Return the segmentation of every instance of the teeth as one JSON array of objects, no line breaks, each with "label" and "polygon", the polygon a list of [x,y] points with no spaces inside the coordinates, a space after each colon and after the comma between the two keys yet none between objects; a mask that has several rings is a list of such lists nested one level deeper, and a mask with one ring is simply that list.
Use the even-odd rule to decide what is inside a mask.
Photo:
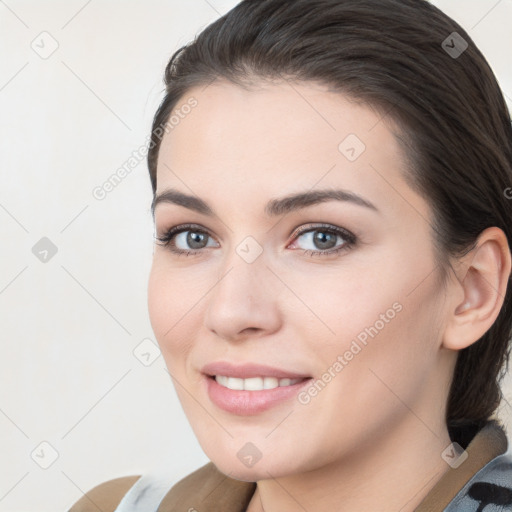
[{"label": "teeth", "polygon": [[272,377],[256,377],[244,379],[217,375],[215,378],[216,382],[222,386],[232,390],[242,390],[257,391],[293,385],[301,381],[303,379],[291,379],[287,378],[279,379]]}]

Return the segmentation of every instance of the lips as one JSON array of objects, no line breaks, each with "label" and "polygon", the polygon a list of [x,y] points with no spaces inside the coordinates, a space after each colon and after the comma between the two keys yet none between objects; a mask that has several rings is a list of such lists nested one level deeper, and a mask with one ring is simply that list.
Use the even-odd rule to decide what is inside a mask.
[{"label": "lips", "polygon": [[286,369],[251,363],[237,365],[223,361],[206,364],[201,370],[204,376],[204,390],[213,404],[227,412],[235,415],[246,416],[257,415],[271,408],[290,403],[300,390],[307,386],[312,377],[302,373]]},{"label": "lips", "polygon": [[209,377],[205,375],[203,379],[203,388],[205,393],[213,404],[219,408],[231,414],[239,416],[251,416],[259,414],[275,407],[291,407],[296,404],[295,399],[299,392],[309,385],[310,379],[306,378],[296,383],[285,386],[279,386],[271,389],[255,390],[232,390],[218,383],[213,377]]},{"label": "lips", "polygon": [[235,365],[227,362],[220,361],[207,364],[202,368],[201,372],[209,377],[213,377],[218,375],[242,379],[246,379],[260,377],[260,378],[271,377],[278,379],[303,380],[312,376],[305,374],[274,367],[251,363],[247,363],[239,365]]}]

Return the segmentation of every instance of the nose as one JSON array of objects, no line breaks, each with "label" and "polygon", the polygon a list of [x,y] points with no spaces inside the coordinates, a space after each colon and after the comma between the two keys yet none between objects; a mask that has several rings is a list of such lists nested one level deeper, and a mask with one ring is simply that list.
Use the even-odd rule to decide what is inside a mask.
[{"label": "nose", "polygon": [[205,327],[219,337],[229,341],[238,341],[248,336],[257,337],[263,336],[276,331],[279,327],[281,319],[281,312],[279,306],[279,281],[267,266],[263,254],[251,263],[245,261],[236,252],[226,263],[218,280],[206,297],[207,303],[204,319]]}]

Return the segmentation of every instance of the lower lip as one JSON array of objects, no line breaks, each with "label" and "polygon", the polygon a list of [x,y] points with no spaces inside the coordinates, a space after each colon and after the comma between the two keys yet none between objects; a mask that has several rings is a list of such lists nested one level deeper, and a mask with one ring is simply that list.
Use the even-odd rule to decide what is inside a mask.
[{"label": "lower lip", "polygon": [[310,383],[311,378],[306,379],[293,385],[278,387],[271,389],[258,391],[232,390],[218,384],[214,378],[205,376],[208,396],[213,403],[220,408],[230,413],[242,416],[258,414],[289,399],[296,397],[300,390]]}]

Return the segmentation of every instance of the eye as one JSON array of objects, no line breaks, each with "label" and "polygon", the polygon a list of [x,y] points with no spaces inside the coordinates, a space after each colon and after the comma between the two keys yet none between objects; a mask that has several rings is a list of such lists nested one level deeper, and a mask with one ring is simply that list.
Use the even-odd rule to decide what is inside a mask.
[{"label": "eye", "polygon": [[167,230],[160,237],[156,237],[157,243],[167,248],[172,252],[179,255],[183,254],[189,256],[201,252],[201,250],[208,246],[208,239],[212,238],[209,233],[202,229],[198,225],[192,224],[185,224],[183,225],[175,226]]},{"label": "eye", "polygon": [[356,237],[346,229],[326,224],[303,226],[298,232],[294,233],[296,240],[302,239],[304,245],[310,246],[305,248],[303,254],[312,256],[319,255],[332,255],[348,249],[356,243]]},{"label": "eye", "polygon": [[[313,225],[309,224],[295,231],[294,240],[301,240],[311,247],[303,249],[303,254],[311,256],[320,255],[332,255],[347,250],[356,243],[356,236],[346,229],[327,224]],[[213,239],[209,233],[196,224],[183,224],[169,229],[156,239],[158,244],[167,248],[172,252],[179,255],[191,256],[201,253],[204,248],[218,246],[208,242]],[[293,245],[297,245],[296,241]]]}]

